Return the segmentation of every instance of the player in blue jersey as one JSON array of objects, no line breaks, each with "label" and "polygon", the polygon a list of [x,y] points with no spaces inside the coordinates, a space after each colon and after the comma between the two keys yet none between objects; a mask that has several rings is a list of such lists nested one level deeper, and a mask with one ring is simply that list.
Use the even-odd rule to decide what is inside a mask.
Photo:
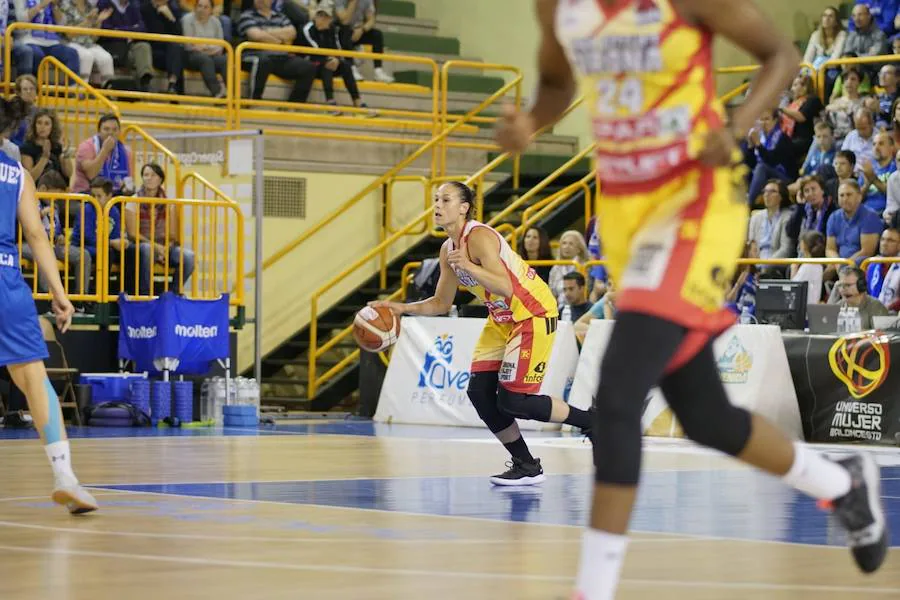
[{"label": "player in blue jersey", "polygon": [[[79,483],[72,470],[69,444],[57,395],[48,378],[43,361],[48,354],[31,291],[26,284],[20,269],[17,242],[17,226],[21,224],[25,240],[32,250],[37,266],[48,284],[52,299],[52,308],[58,328],[64,332],[69,328],[74,309],[65,292],[57,267],[55,255],[43,226],[33,180],[19,162],[0,151],[0,366],[6,366],[15,385],[25,394],[33,420],[43,443],[55,477],[55,486],[51,496],[54,502],[66,506],[71,513],[78,514],[96,510],[98,506],[95,500]],[[16,97],[9,101],[0,98],[0,131],[14,130],[25,116],[25,104]]]}]

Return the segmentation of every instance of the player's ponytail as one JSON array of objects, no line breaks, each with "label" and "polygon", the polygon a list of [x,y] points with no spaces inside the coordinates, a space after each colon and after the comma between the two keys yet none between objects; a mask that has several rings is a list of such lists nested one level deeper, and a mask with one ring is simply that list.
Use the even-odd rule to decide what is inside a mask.
[{"label": "player's ponytail", "polygon": [[469,207],[465,216],[467,221],[473,219],[475,215],[475,191],[467,185],[459,181],[451,181],[447,183],[451,185],[460,193],[460,201],[469,203]]},{"label": "player's ponytail", "polygon": [[27,116],[28,108],[25,102],[18,96],[13,96],[10,100],[0,98],[0,134],[4,134],[18,127],[22,120]]}]

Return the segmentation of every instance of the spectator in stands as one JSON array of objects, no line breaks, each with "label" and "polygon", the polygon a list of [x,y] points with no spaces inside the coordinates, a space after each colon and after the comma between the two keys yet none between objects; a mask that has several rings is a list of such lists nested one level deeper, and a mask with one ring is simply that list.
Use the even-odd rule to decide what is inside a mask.
[{"label": "spectator in stands", "polygon": [[791,100],[787,105],[781,108],[781,130],[789,136],[794,147],[793,155],[798,158],[804,157],[809,149],[814,137],[814,122],[823,110],[823,106],[815,92],[815,84],[810,74],[802,73],[793,80],[790,92]]},{"label": "spectator in stands", "polygon": [[[864,6],[868,11],[876,27],[888,36],[893,35],[897,28],[895,21],[898,16],[898,4],[897,0],[856,0],[857,6]],[[855,30],[857,25],[855,19],[856,11],[854,10],[854,19],[851,19],[849,26],[851,31]]]},{"label": "spectator in stands", "polygon": [[[214,18],[219,20],[222,30],[224,40],[231,43],[233,38],[233,24],[229,12],[225,12],[224,0],[211,0],[211,13]],[[196,11],[196,0],[180,0],[180,7],[185,14]],[[185,31],[184,35],[189,36]],[[208,36],[199,36],[203,38]],[[182,19],[182,26],[184,22]]]},{"label": "spectator in stands", "polygon": [[783,180],[773,179],[768,181],[763,189],[763,198],[764,208],[754,212],[749,221],[748,240],[755,243],[759,257],[764,259],[775,258],[788,258],[794,255],[794,247],[786,231],[790,213],[790,199],[786,184]]},{"label": "spectator in stands", "polygon": [[[106,225],[109,242],[109,266],[122,267],[121,255],[125,252],[124,271],[120,272],[122,280],[125,284],[125,289],[133,293],[133,273],[129,278],[128,274],[133,268],[134,263],[133,254],[130,258],[127,253],[130,248],[130,244],[127,235],[123,235],[120,207],[118,205],[110,207],[109,218]],[[72,244],[79,246],[83,236],[85,250],[94,261],[98,253],[97,222],[98,215],[92,203],[85,203],[83,223],[80,216],[76,220],[72,235]],[[114,189],[113,184],[110,180],[104,177],[96,177],[90,183],[90,194],[98,203],[103,210],[112,198]]]},{"label": "spectator in stands", "polygon": [[880,90],[877,96],[879,104],[879,110],[878,119],[883,120],[887,123],[892,122],[892,109],[898,97],[898,80],[897,69],[894,64],[889,64],[882,66],[879,75]]},{"label": "spectator in stands", "polygon": [[887,199],[887,183],[889,176],[897,170],[895,160],[896,149],[892,136],[885,132],[881,132],[875,135],[874,160],[863,162],[862,171],[865,183],[865,196],[863,202],[865,206],[880,216],[885,211]]},{"label": "spectator in stands", "polygon": [[797,202],[791,212],[791,216],[786,227],[786,233],[792,240],[800,240],[808,231],[815,231],[823,235],[823,241],[830,215],[837,207],[832,198],[825,195],[825,186],[821,178],[815,174],[801,178],[800,192],[797,196]]},{"label": "spectator in stands", "polygon": [[826,257],[850,259],[858,264],[875,254],[883,225],[880,216],[862,205],[862,194],[859,186],[855,180],[844,180],[839,186],[838,201],[841,210],[835,211],[829,218],[827,225]]},{"label": "spectator in stands", "polygon": [[872,113],[868,110],[863,108],[856,111],[854,118],[854,122],[855,128],[847,135],[842,144],[841,149],[852,151],[856,158],[856,172],[861,174],[863,167],[866,163],[874,160],[874,144],[875,138],[874,119]]},{"label": "spectator in stands", "polygon": [[576,322],[591,308],[592,304],[587,301],[586,292],[586,281],[583,275],[575,270],[566,274],[563,278],[563,297],[559,303],[560,321]]},{"label": "spectator in stands", "polygon": [[852,52],[861,57],[872,56],[877,56],[887,53],[888,47],[886,34],[876,25],[868,6],[864,4],[857,4],[852,10],[852,26],[844,47],[845,52]]},{"label": "spectator in stands", "polygon": [[[97,36],[87,35],[76,35],[69,38],[70,46],[78,52],[81,78],[97,87],[101,87],[114,76],[114,63],[112,55],[104,48],[97,43]],[[112,15],[113,9],[110,7],[98,12],[87,0],[58,0],[58,5],[62,18],[62,24],[70,26],[95,29],[102,27],[103,22]]]},{"label": "spectator in stands", "polygon": [[[841,66],[841,72],[836,79],[831,93],[829,97],[829,103],[833,102],[845,94],[845,83],[846,74],[850,71],[856,71],[860,82],[858,86],[858,91],[859,95],[864,96],[870,94],[873,90],[872,79],[867,71],[861,69],[862,65],[854,64],[847,64]],[[856,53],[845,52],[842,58],[857,58]]]},{"label": "spectator in stands", "polygon": [[[808,303],[813,304],[821,302],[823,291],[823,282],[824,266],[820,264],[812,264],[808,263],[800,264],[795,263],[791,265],[790,273],[792,281],[806,281],[808,285],[808,294],[807,299]],[[813,230],[805,232],[800,239],[798,257],[802,259],[815,258],[825,258],[826,239],[820,232]]]},{"label": "spectator in stands", "polygon": [[[606,293],[608,276],[606,269],[603,265],[592,266],[588,273],[588,278],[589,300],[596,303]],[[588,248],[590,260],[602,260],[602,248],[599,236],[599,228],[596,221],[596,217],[593,217],[589,223],[586,232],[588,243]]]},{"label": "spectator in stands", "polygon": [[[758,288],[759,276],[756,265],[740,265],[737,270],[732,281],[732,286],[725,299],[726,308],[740,316],[746,308],[750,315],[755,315],[755,296]],[[759,253],[755,242],[748,240],[741,258],[759,258]]]},{"label": "spectator in stands", "polygon": [[113,195],[131,195],[134,190],[130,152],[124,144],[118,140],[120,125],[119,118],[111,113],[100,117],[98,124],[98,134],[80,143],[76,152],[76,167],[73,191],[77,193],[89,193],[91,179],[101,175],[114,183]]},{"label": "spectator in stands", "polygon": [[[162,266],[168,264],[176,274],[182,273],[177,288],[180,292],[184,284],[191,276],[194,266],[194,252],[181,246],[178,211],[162,203],[152,207],[148,204],[141,204],[138,217],[138,228],[126,227],[131,231],[138,230],[139,238],[141,294],[153,293],[151,265],[155,263]],[[164,187],[165,173],[157,163],[148,163],[141,168],[142,185],[135,194],[139,198],[167,198]],[[126,213],[126,219],[133,219],[132,213]]]},{"label": "spectator in stands", "polygon": [[759,126],[751,130],[747,138],[748,164],[752,169],[752,177],[749,189],[749,199],[751,206],[755,203],[767,181],[774,178],[786,181],[792,181],[795,177],[797,171],[793,151],[793,147],[789,137],[782,131],[778,119],[778,111],[774,109],[766,112],[760,117]]},{"label": "spectator in stands", "polygon": [[[50,56],[58,60],[74,73],[79,73],[79,60],[77,51],[65,43],[59,33],[37,29],[31,29],[22,34],[20,42],[29,45],[34,55],[32,74],[36,74],[40,63],[46,56]],[[57,25],[62,23],[62,16],[55,0],[12,0],[15,8],[17,20],[21,22],[29,22],[42,25]]]},{"label": "spectator in stands", "polygon": [[[891,281],[888,290],[883,290],[887,281],[886,275],[892,265],[884,263],[871,263],[866,270],[866,279],[868,293],[872,296],[879,299],[886,307],[890,307],[891,303],[897,298],[897,285],[900,281]],[[893,228],[887,228],[881,234],[878,257],[885,258],[896,258],[900,253],[900,231]],[[881,300],[883,291],[886,300]],[[891,277],[896,279],[896,273]]]},{"label": "spectator in stands", "polygon": [[11,134],[9,139],[19,147],[24,143],[26,134],[32,120],[38,109],[36,104],[37,96],[37,79],[32,74],[26,74],[18,76],[15,82],[15,93],[23,102],[27,108],[27,116],[22,122],[17,130]]},{"label": "spectator in stands", "polygon": [[[185,49],[185,58],[187,67],[200,72],[204,82],[212,97],[223,98],[226,94],[225,80],[227,76],[228,61],[223,47],[212,45],[198,46],[189,44]],[[211,0],[196,0],[193,12],[184,15],[181,22],[184,35],[189,37],[225,40],[221,21],[213,16]]]},{"label": "spectator in stands", "polygon": [[[551,248],[548,234],[542,227],[536,226],[532,226],[527,229],[525,234],[519,242],[517,250],[518,254],[527,261],[541,261],[554,260]],[[551,266],[537,266],[532,268],[542,280],[548,283]]]},{"label": "spectator in stands", "polygon": [[811,145],[801,170],[801,175],[819,175],[822,168],[832,165],[837,152],[835,145],[833,130],[830,124],[824,121],[820,121],[815,124],[815,140]]},{"label": "spectator in stands", "polygon": [[840,18],[838,10],[833,7],[827,7],[822,14],[819,27],[811,35],[807,44],[803,62],[813,65],[814,69],[819,69],[825,62],[840,58],[842,54],[847,35]]},{"label": "spectator in stands", "polygon": [[[295,28],[300,38],[299,34],[311,19],[311,13],[316,7],[318,0],[287,0],[273,0],[273,8],[278,11],[284,14]],[[244,0],[244,3],[248,5],[248,8],[252,6],[252,0]]]},{"label": "spectator in stands", "polygon": [[[250,50],[243,53],[242,69],[250,71],[250,87],[251,97],[255,99],[262,98],[267,79],[273,73],[282,78],[294,81],[294,85],[287,101],[302,103],[307,101],[316,73],[316,68],[309,60],[299,55],[270,51]],[[250,41],[290,46],[297,36],[297,31],[284,14],[272,9],[272,0],[254,0],[254,8],[241,14],[238,27],[240,36]]]},{"label": "spectator in stands", "polygon": [[[13,46],[11,56],[15,75],[29,74],[35,72],[34,57],[34,53],[30,46],[22,42],[20,34],[14,34]],[[7,26],[16,21],[14,8],[9,1],[0,2],[0,39],[5,40]]]},{"label": "spectator in stands", "polygon": [[41,109],[36,114],[29,127],[25,142],[21,147],[21,161],[24,168],[29,171],[33,179],[37,181],[46,170],[60,172],[67,183],[73,174],[72,155],[69,149],[64,149],[61,143],[61,137],[62,131],[55,113],[49,110]]},{"label": "spectator in stands", "polygon": [[854,152],[847,150],[841,150],[836,154],[833,166],[833,173],[829,173],[829,177],[825,181],[825,196],[836,203],[838,196],[838,191],[840,183],[848,179],[856,180],[861,189],[864,185],[864,180],[861,174],[857,174],[856,165],[857,165],[856,156]]},{"label": "spectator in stands", "polygon": [[900,54],[900,34],[895,34],[890,40],[891,45],[893,54]]},{"label": "spectator in stands", "polygon": [[860,72],[854,68],[850,68],[843,74],[844,87],[843,94],[829,103],[825,110],[825,117],[833,128],[835,138],[840,145],[844,139],[853,129],[853,115],[863,107],[863,96],[859,93]]},{"label": "spectator in stands", "polygon": [[597,319],[614,320],[616,316],[616,308],[615,304],[617,297],[615,286],[610,282],[608,289],[603,296],[598,301],[591,303],[590,309],[579,318],[575,323],[574,330],[579,343],[583,342],[592,321]]},{"label": "spectator in stands", "polygon": [[[309,55],[309,59],[316,67],[316,77],[322,81],[327,104],[337,106],[334,96],[334,78],[337,74],[342,78],[355,106],[359,108],[367,108],[366,104],[362,101],[356,80],[353,75],[350,61],[333,57],[313,54]],[[342,48],[338,36],[338,29],[334,26],[333,7],[331,0],[321,0],[316,9],[313,20],[305,25],[299,38],[300,45],[318,48],[337,50]],[[340,111],[336,111],[332,114],[340,115]]]},{"label": "spectator in stands", "polygon": [[[64,230],[60,211],[56,209],[56,203],[41,200],[41,215],[45,230],[49,239],[53,242],[56,258],[69,266],[66,275],[74,278],[76,287],[68,289],[68,293],[83,294],[89,293],[89,286],[91,277],[92,257],[86,252],[82,253],[80,246],[70,245],[68,238]],[[66,193],[68,189],[67,183],[60,173],[53,171],[46,171],[37,182],[36,188],[39,193]],[[34,256],[29,246],[25,244],[22,248],[22,257],[34,262]],[[44,291],[49,290],[45,277],[40,275],[37,289]],[[84,312],[83,306],[76,306],[76,310]],[[68,277],[63,277],[64,283]]]},{"label": "spectator in stands", "polygon": [[[579,231],[570,230],[563,233],[560,237],[558,260],[570,260],[582,264],[590,259],[588,249],[584,237]],[[575,265],[555,265],[550,270],[548,284],[560,304],[564,299],[564,276],[576,270]]]},{"label": "spectator in stands", "polygon": [[837,286],[840,296],[840,307],[857,307],[861,321],[862,330],[874,329],[872,317],[877,316],[889,316],[890,314],[886,307],[867,293],[865,285],[865,273],[857,267],[843,266],[839,272],[839,282]]},{"label": "spectator in stands", "polygon": [[[128,66],[140,90],[145,92],[150,90],[153,73],[153,53],[149,42],[138,40],[100,37],[99,43],[113,56],[115,65]],[[97,9],[102,12],[112,7],[112,13],[102,24],[102,28],[126,32],[146,32],[146,27],[143,20],[139,0],[98,0]]]},{"label": "spectator in stands", "polygon": [[[889,176],[887,184],[887,195],[886,206],[883,217],[886,223],[890,223],[895,214],[900,210],[900,172],[896,171]],[[900,151],[899,149],[894,161],[900,158]]]},{"label": "spectator in stands", "polygon": [[900,146],[900,97],[897,98],[892,106],[890,114],[891,114],[891,119],[888,125],[888,129],[894,139],[895,145]]},{"label": "spectator in stands", "polygon": [[[141,7],[141,14],[148,33],[178,36],[182,35],[181,24],[181,18],[183,14],[177,0],[142,0]],[[165,71],[167,75],[167,92],[171,94],[184,93],[184,47],[180,44],[151,41],[152,62],[154,67]]]},{"label": "spectator in stands", "polygon": [[[376,10],[373,0],[335,0],[336,14],[341,25],[340,32],[343,48],[352,48],[367,44],[372,45],[372,52],[378,54],[384,54],[384,41],[383,34],[376,26]],[[376,81],[387,83],[392,83],[395,79],[383,70],[383,61],[377,58],[374,62],[374,73]],[[353,70],[354,77],[360,80],[364,78],[355,64]]]}]

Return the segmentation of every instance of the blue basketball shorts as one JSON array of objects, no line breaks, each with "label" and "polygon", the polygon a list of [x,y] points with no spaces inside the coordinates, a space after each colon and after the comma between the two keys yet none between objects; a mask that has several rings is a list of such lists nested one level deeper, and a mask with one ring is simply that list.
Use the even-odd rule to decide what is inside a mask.
[{"label": "blue basketball shorts", "polygon": [[20,364],[46,359],[49,355],[38,320],[38,316],[32,293],[18,268],[0,267],[0,366]]}]

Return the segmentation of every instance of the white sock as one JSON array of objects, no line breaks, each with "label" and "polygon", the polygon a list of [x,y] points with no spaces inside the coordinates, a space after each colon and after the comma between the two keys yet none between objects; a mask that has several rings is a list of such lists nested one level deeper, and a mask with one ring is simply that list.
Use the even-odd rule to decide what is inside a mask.
[{"label": "white sock", "polygon": [[576,600],[613,600],[615,595],[628,541],[627,537],[589,528],[585,530],[582,542],[582,549],[576,587]]},{"label": "white sock", "polygon": [[809,448],[804,443],[794,442],[795,460],[789,472],[783,477],[783,481],[797,490],[817,499],[832,500],[843,496],[850,491],[852,483],[850,475],[846,469]]},{"label": "white sock", "polygon": [[52,468],[53,472],[58,484],[67,485],[73,485],[79,483],[71,467],[71,456],[69,442],[66,440],[49,444],[44,447]]}]

